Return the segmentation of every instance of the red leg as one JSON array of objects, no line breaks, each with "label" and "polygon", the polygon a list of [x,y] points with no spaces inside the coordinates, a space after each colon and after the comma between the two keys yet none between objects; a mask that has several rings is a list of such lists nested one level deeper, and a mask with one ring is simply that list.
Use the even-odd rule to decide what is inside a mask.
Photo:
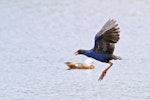
[{"label": "red leg", "polygon": [[100,76],[98,80],[102,81],[101,80],[103,79],[107,72],[113,64],[112,62],[109,62],[110,66],[109,66],[104,70],[103,71]]}]

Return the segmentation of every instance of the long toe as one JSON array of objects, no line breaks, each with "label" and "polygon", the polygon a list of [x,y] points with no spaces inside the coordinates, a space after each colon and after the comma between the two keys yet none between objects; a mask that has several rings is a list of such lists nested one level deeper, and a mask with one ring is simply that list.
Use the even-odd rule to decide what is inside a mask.
[{"label": "long toe", "polygon": [[105,69],[101,74],[98,80],[100,81],[103,80],[103,79],[106,75],[107,71]]},{"label": "long toe", "polygon": [[109,66],[104,70],[103,71],[98,80],[102,80],[106,75],[107,72],[112,65],[112,64]]}]

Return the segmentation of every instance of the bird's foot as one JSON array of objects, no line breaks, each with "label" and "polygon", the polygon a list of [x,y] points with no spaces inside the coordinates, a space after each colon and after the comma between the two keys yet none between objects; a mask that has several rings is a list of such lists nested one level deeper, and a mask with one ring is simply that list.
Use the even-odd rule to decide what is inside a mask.
[{"label": "bird's foot", "polygon": [[108,70],[111,66],[110,66],[106,68],[101,74],[98,80],[99,81],[103,80],[104,76],[105,77]]},{"label": "bird's foot", "polygon": [[107,71],[104,70],[101,74],[98,80],[99,81],[103,80],[104,76],[106,75]]}]

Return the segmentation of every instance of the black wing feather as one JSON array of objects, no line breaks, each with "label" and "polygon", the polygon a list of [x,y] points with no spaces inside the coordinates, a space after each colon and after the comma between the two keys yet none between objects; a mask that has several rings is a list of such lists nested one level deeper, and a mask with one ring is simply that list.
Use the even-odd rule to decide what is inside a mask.
[{"label": "black wing feather", "polygon": [[113,54],[115,46],[115,42],[116,44],[117,42],[118,41],[120,37],[119,36],[119,31],[120,33],[118,26],[118,24],[116,24],[116,21],[112,19],[111,19],[107,21],[99,32],[96,34],[95,39],[95,44],[94,49],[97,53],[104,54]]}]

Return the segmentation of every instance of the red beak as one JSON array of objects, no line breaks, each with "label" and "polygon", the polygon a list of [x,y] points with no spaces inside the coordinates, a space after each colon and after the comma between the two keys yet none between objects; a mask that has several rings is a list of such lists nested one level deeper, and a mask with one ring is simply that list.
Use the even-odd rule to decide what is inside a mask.
[{"label": "red beak", "polygon": [[76,52],[73,53],[76,55],[78,55],[79,54],[77,50]]}]

